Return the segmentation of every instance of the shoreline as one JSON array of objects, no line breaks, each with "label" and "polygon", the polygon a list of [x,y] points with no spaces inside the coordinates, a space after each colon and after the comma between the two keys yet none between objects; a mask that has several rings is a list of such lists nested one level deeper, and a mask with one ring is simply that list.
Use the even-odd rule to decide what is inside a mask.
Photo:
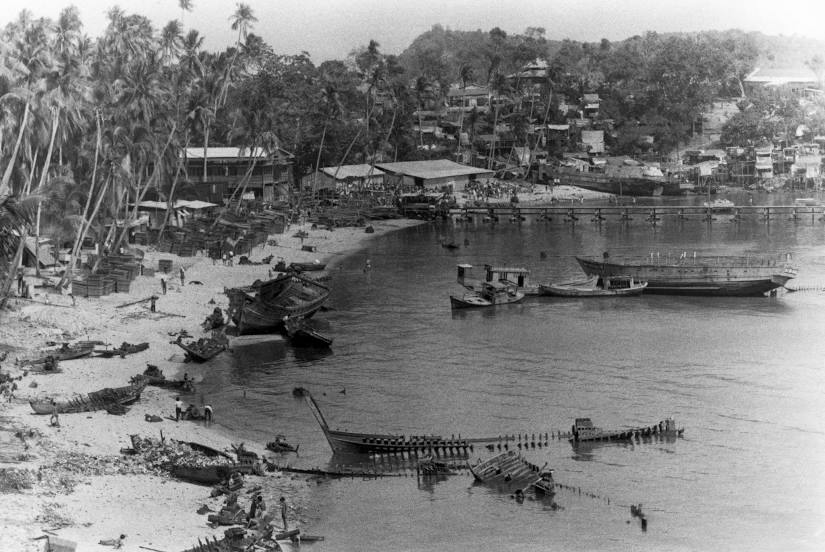
[{"label": "shoreline", "polygon": [[[0,550],[41,551],[43,541],[31,539],[47,534],[76,542],[79,550],[112,550],[98,541],[127,534],[122,550],[140,550],[139,545],[172,552],[194,545],[199,537],[222,537],[225,527],[209,528],[206,516],[194,512],[201,504],[218,511],[225,497],[209,498],[209,487],[179,481],[166,474],[157,474],[119,454],[120,448],[131,447],[129,434],[158,438],[161,429],[165,438],[198,442],[231,452],[232,431],[220,425],[220,412],[216,412],[216,422],[208,427],[199,421],[148,423],[146,415],[166,416],[174,412],[175,391],[150,386],[123,417],[102,411],[60,415],[60,427],[49,426],[49,417],[33,415],[27,400],[46,397],[69,398],[107,387],[121,387],[150,363],[158,366],[169,379],[187,373],[196,380],[196,394],[186,399],[200,402],[197,387],[209,365],[184,364],[184,351],[174,344],[172,333],[185,329],[195,338],[206,335],[199,326],[216,305],[224,310],[229,302],[222,290],[269,278],[268,265],[221,265],[206,257],[182,257],[147,249],[143,264],[150,269],[158,266],[158,259],[172,259],[173,267],[169,275],[137,276],[128,293],[117,293],[98,298],[77,298],[74,308],[69,296],[35,292],[34,301],[9,300],[11,308],[2,312],[4,344],[14,347],[2,363],[3,371],[16,377],[24,371],[15,365],[15,358],[33,355],[49,341],[101,340],[111,344],[149,342],[148,350],[122,358],[84,358],[60,362],[62,372],[48,375],[30,373],[19,381],[13,402],[0,404],[0,444],[9,444],[8,453],[0,457],[0,483],[7,487],[10,479],[28,471],[28,488],[19,493],[0,489],[8,508],[0,518]],[[368,235],[363,228],[312,229],[311,224],[291,225],[283,234],[271,236],[278,244],[259,246],[248,256],[254,263],[269,255],[291,262],[325,262],[330,269],[364,247],[374,237],[425,223],[419,220],[391,219],[370,222],[376,232]],[[273,507],[279,495],[288,497],[290,528],[299,527],[310,509],[308,477],[275,473],[250,480],[244,488],[263,484],[264,499]],[[157,294],[157,312],[150,313],[148,301],[128,306],[121,305]],[[247,443],[247,448],[263,454],[264,443]],[[186,272],[185,285],[181,286],[177,271],[181,265]],[[167,294],[161,294],[160,277],[167,278]],[[246,509],[248,499],[242,491],[240,505]],[[302,251],[301,245],[315,245],[315,251]],[[302,240],[293,235],[302,230],[309,235]],[[25,443],[14,435],[18,430],[24,435]]]}]

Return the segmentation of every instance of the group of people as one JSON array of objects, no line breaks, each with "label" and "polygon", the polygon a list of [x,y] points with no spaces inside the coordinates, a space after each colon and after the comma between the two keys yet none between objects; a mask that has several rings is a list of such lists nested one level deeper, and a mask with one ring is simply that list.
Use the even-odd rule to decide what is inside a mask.
[{"label": "group of people", "polygon": [[[175,421],[186,420],[198,420],[202,419],[209,423],[213,421],[214,415],[212,406],[209,404],[204,404],[202,412],[199,407],[191,403],[184,410],[184,403],[182,402],[180,397],[176,397],[175,406]],[[188,376],[184,374],[184,385],[187,386],[189,381]]]},{"label": "group of people", "polygon": [[[253,498],[247,518],[247,528],[265,529],[265,526],[270,523],[274,517],[274,514],[267,515],[266,510],[266,506],[262,495],[258,494]],[[283,496],[279,498],[278,506],[283,526],[283,531],[288,531],[287,514],[287,506],[285,498]]]}]

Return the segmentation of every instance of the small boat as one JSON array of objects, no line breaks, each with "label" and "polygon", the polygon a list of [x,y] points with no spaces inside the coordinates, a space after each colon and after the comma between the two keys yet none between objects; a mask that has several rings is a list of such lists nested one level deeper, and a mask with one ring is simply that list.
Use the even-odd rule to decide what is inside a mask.
[{"label": "small boat", "polygon": [[177,441],[173,439],[173,441],[189,446],[190,448],[203,454],[208,457],[224,457],[230,460],[234,459],[227,453],[206,445],[197,442]]},{"label": "small boat", "polygon": [[542,468],[539,473],[539,479],[532,484],[534,490],[539,493],[549,496],[555,495],[555,485],[553,477],[553,469]]},{"label": "small boat", "polygon": [[476,480],[484,484],[495,485],[517,483],[522,484],[528,481],[531,486],[539,478],[540,468],[529,462],[516,451],[509,450],[483,461],[480,458],[476,464],[470,464],[469,468]]},{"label": "small boat", "polygon": [[124,341],[117,349],[98,349],[93,351],[97,356],[105,358],[111,358],[115,356],[125,357],[125,356],[143,351],[149,348],[149,344],[146,342],[135,344],[131,344]]},{"label": "small boat", "polygon": [[539,288],[542,295],[566,297],[603,297],[640,295],[647,286],[647,282],[638,282],[629,276],[594,276],[586,280],[552,284],[540,285]]},{"label": "small boat", "polygon": [[266,449],[276,453],[293,452],[297,453],[300,445],[294,446],[288,443],[283,435],[278,435],[275,440],[266,444]]},{"label": "small boat", "polygon": [[457,472],[453,469],[454,467],[449,463],[437,460],[431,455],[423,457],[418,461],[417,470],[420,474],[427,476],[442,475],[455,475]]},{"label": "small boat", "polygon": [[667,418],[657,424],[651,426],[612,430],[605,430],[594,426],[590,418],[576,418],[572,428],[570,442],[575,443],[591,441],[628,441],[637,438],[657,436],[681,436],[685,428],[677,428],[675,421],[671,418]]},{"label": "small boat", "polygon": [[457,265],[457,283],[471,291],[481,292],[483,282],[490,282],[497,281],[516,286],[517,290],[527,295],[539,295],[539,288],[537,285],[528,282],[530,270],[524,267],[495,266],[490,264],[484,264],[484,274],[481,280],[470,277],[473,270],[473,265],[462,263]]},{"label": "small boat", "polygon": [[89,393],[84,397],[79,397],[63,402],[55,402],[51,400],[30,400],[30,405],[36,414],[47,415],[57,412],[59,414],[74,413],[101,410],[112,404],[128,405],[137,401],[146,385],[145,381],[118,388],[107,388],[94,392]]},{"label": "small boat", "polygon": [[319,271],[326,269],[326,263],[314,262],[293,262],[287,265],[283,259],[280,259],[273,268],[278,272],[287,272],[292,271],[296,272]]},{"label": "small boat", "polygon": [[60,361],[70,360],[83,357],[92,353],[94,349],[94,345],[88,344],[79,344],[72,346],[65,343],[59,348],[41,351],[42,357],[37,359],[20,361],[22,365],[30,365],[45,364],[49,358]]},{"label": "small boat", "polygon": [[713,212],[722,213],[728,213],[732,212],[735,205],[731,200],[725,199],[717,199],[709,203],[707,202],[703,202],[703,207],[708,208]]},{"label": "small boat", "polygon": [[186,358],[198,362],[205,362],[226,349],[226,345],[212,338],[202,338],[185,343],[179,338],[174,342],[186,351]]},{"label": "small boat", "polygon": [[327,347],[331,346],[333,339],[326,336],[317,331],[308,324],[306,320],[300,319],[292,319],[288,318],[284,320],[284,328],[293,345],[299,346],[316,347]]},{"label": "small boat", "polygon": [[228,479],[232,473],[237,472],[244,474],[251,474],[262,475],[262,472],[256,468],[254,464],[250,463],[223,463],[225,464],[208,465],[204,466],[176,465],[172,468],[172,475],[178,478],[194,483],[206,485],[214,485]]},{"label": "small boat", "polygon": [[483,282],[480,292],[467,293],[460,297],[454,295],[450,295],[451,307],[455,309],[489,307],[500,304],[515,303],[522,301],[526,295],[518,290],[513,283],[495,282]]}]

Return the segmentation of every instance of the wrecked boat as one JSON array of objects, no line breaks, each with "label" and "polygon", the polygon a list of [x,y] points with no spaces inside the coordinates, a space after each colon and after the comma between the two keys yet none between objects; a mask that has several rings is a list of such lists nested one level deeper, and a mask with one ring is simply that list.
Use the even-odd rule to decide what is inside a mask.
[{"label": "wrecked boat", "polygon": [[42,415],[73,413],[102,410],[113,404],[128,405],[137,401],[146,385],[143,381],[119,388],[107,388],[94,392],[89,393],[83,397],[79,397],[63,402],[56,402],[52,400],[31,400],[30,404],[35,413]]}]

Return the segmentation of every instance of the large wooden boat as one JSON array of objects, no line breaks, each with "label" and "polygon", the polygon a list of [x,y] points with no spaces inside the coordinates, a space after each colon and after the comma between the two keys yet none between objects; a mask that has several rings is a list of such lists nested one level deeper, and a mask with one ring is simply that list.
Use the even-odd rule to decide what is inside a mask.
[{"label": "large wooden boat", "polygon": [[501,437],[489,438],[464,438],[460,436],[447,438],[433,435],[417,435],[383,434],[350,432],[331,429],[311,394],[307,393],[303,396],[319,424],[333,452],[337,454],[365,454],[426,453],[439,453],[449,455],[465,454],[472,449],[475,443],[488,443],[501,441]]},{"label": "large wooden boat", "polygon": [[79,397],[63,402],[53,402],[49,400],[33,400],[29,403],[36,414],[49,415],[56,411],[58,414],[73,413],[101,410],[112,404],[127,405],[137,401],[146,385],[145,381],[139,381],[134,384],[118,388],[106,388],[99,391],[89,393],[84,397]]},{"label": "large wooden boat", "polygon": [[123,342],[120,346],[114,349],[99,349],[94,351],[95,355],[105,358],[111,358],[115,356],[124,357],[128,355],[143,351],[149,348],[149,344],[145,342],[134,344]]},{"label": "large wooden boat", "polygon": [[613,259],[606,257],[602,259],[581,257],[575,258],[587,275],[604,277],[629,276],[638,281],[647,281],[645,293],[687,295],[724,296],[751,296],[760,295],[783,286],[797,275],[797,268],[786,260],[749,257],[737,257],[725,256],[706,258],[690,258],[683,254],[680,258],[662,259],[658,257]]},{"label": "large wooden boat", "polygon": [[677,428],[675,422],[672,418],[668,418],[654,425],[650,426],[612,430],[606,430],[594,426],[590,418],[576,418],[573,426],[570,441],[574,443],[593,441],[627,441],[636,438],[659,436],[681,436],[685,428]]},{"label": "large wooden boat", "polygon": [[489,485],[518,484],[523,487],[525,483],[531,485],[540,479],[541,468],[529,462],[520,454],[513,450],[509,450],[483,461],[479,458],[476,464],[469,464],[469,469],[477,481]]},{"label": "large wooden boat", "polygon": [[583,281],[548,284],[538,286],[542,295],[565,297],[603,297],[640,295],[647,286],[647,282],[637,282],[632,277],[624,276],[595,276]]},{"label": "large wooden boat", "polygon": [[273,267],[275,271],[281,272],[296,271],[294,272],[316,271],[320,271],[326,269],[326,264],[318,262],[293,262],[287,265],[283,259],[280,259]]},{"label": "large wooden boat", "polygon": [[581,188],[623,196],[658,196],[662,195],[667,182],[661,171],[653,167],[641,165],[634,166],[609,166],[591,170],[581,171],[571,167],[559,167],[550,173],[551,177],[559,179],[561,184],[576,186]]},{"label": "large wooden boat", "polygon": [[73,345],[63,344],[59,349],[49,349],[41,351],[41,357],[34,359],[21,361],[21,365],[39,365],[49,363],[49,356],[55,361],[61,361],[70,360],[83,357],[91,354],[94,349],[94,344],[84,344]]},{"label": "large wooden boat", "polygon": [[501,304],[514,303],[524,300],[525,294],[517,289],[514,284],[507,282],[482,282],[481,290],[477,292],[470,292],[460,296],[450,295],[451,308],[457,309],[487,307],[490,307]]},{"label": "large wooden boat", "polygon": [[226,291],[230,301],[229,315],[241,333],[263,333],[281,330],[284,324],[284,318],[295,319],[310,318],[327,300],[331,291],[327,286],[314,279],[292,272],[266,282],[253,284],[250,288],[235,288]]}]

